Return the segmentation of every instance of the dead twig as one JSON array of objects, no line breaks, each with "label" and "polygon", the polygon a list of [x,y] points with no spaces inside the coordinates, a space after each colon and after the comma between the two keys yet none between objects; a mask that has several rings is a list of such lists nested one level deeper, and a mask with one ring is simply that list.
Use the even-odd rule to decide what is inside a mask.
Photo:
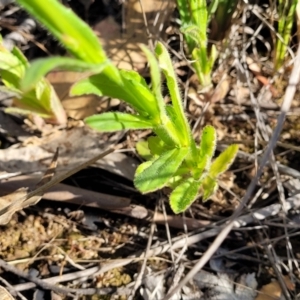
[{"label": "dead twig", "polygon": [[[46,290],[51,290],[57,293],[60,293],[65,295],[69,294],[84,295],[92,295],[96,294],[101,295],[106,295],[113,292],[115,290],[111,288],[104,288],[100,289],[92,288],[82,289],[78,289],[62,287],[58,287],[54,285],[49,283],[45,280],[40,279],[32,276],[10,265],[4,261],[5,260],[0,259],[0,267],[7,271],[25,279]],[[18,290],[15,285],[13,289]]]}]

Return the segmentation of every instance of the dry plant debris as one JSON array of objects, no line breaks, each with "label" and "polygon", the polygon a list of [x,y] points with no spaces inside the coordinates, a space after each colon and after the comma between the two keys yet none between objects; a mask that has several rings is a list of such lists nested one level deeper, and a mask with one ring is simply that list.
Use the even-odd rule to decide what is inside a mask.
[{"label": "dry plant debris", "polygon": [[[8,223],[14,213],[29,206],[34,205],[38,203],[42,197],[42,192],[37,193],[34,195],[27,190],[29,189],[24,187],[19,189],[13,193],[7,195],[0,198],[0,225],[4,225]],[[43,177],[40,182],[36,185],[35,189],[39,188],[51,180],[54,175],[57,163],[58,151],[56,151],[52,161]]]},{"label": "dry plant debris", "polygon": [[14,300],[14,299],[11,295],[4,287],[0,286],[0,295],[1,299],[6,300]]},{"label": "dry plant debris", "polygon": [[[11,173],[17,172],[26,173],[43,171],[50,162],[52,154],[59,148],[60,154],[58,158],[58,171],[75,168],[73,167],[98,154],[110,145],[118,142],[118,136],[108,138],[85,127],[76,127],[63,130],[54,130],[46,135],[39,138],[31,137],[27,139],[17,147],[13,147],[0,150],[0,162],[1,170]],[[102,161],[97,162],[97,166],[132,180],[136,164],[135,160],[128,157],[121,153],[116,152],[109,155]]]}]

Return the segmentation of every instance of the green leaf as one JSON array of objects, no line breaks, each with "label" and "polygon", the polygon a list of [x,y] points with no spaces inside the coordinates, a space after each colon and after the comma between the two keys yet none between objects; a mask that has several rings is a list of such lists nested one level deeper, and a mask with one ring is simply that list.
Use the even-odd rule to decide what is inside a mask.
[{"label": "green leaf", "polygon": [[165,187],[169,187],[172,191],[173,190],[182,182],[184,181],[182,180],[186,180],[181,176],[175,175],[166,183]]},{"label": "green leaf", "polygon": [[202,196],[203,200],[203,201],[207,201],[216,191],[218,189],[218,185],[217,180],[214,179],[208,176],[203,180],[202,186],[203,194]]},{"label": "green leaf", "polygon": [[161,119],[163,119],[163,116],[166,114],[165,109],[165,104],[162,93],[161,92],[161,79],[159,66],[157,61],[155,57],[147,47],[141,44],[141,48],[146,56],[148,62],[150,66],[150,70],[152,89],[153,93],[156,99],[156,101],[157,109],[162,116]]},{"label": "green leaf", "polygon": [[137,189],[143,193],[151,192],[159,189],[165,186],[170,179],[172,178],[173,174],[177,171],[188,152],[188,148],[175,148],[164,153],[151,164],[151,166],[145,169],[140,173],[135,175],[134,183]]},{"label": "green leaf", "polygon": [[200,40],[199,42],[205,41],[206,43],[206,31],[208,26],[207,11],[207,0],[192,0],[191,2],[190,0],[191,17],[192,21],[199,29],[202,41]]},{"label": "green leaf", "polygon": [[14,103],[17,107],[26,111],[30,111],[31,113],[35,113],[46,119],[50,122],[57,124],[66,124],[66,114],[58,97],[56,93],[50,83],[43,77],[38,83],[34,89],[24,93],[20,93],[20,97],[14,99]]},{"label": "green leaf", "polygon": [[151,160],[149,161],[147,161],[139,165],[136,170],[135,175],[136,176],[137,176],[143,172],[145,170],[150,167],[153,163],[153,161]]},{"label": "green leaf", "polygon": [[141,140],[136,143],[136,148],[137,152],[140,156],[146,160],[150,160],[152,157],[152,155],[150,151],[148,146],[148,142],[144,140]]},{"label": "green leaf", "polygon": [[70,93],[71,96],[78,96],[86,94],[95,94],[99,96],[103,96],[105,95],[114,98],[123,99],[127,97],[126,93],[123,89],[118,83],[112,81],[108,78],[102,74],[97,74],[80,80],[74,84],[71,88]]},{"label": "green leaf", "polygon": [[14,55],[4,48],[3,45],[0,45],[0,67],[2,78],[2,79],[6,79],[5,76],[3,77],[4,74],[9,74],[9,76],[14,79],[9,80],[12,85],[13,83],[16,87],[19,83],[19,79],[24,75],[25,69],[23,62],[19,60],[17,56]]},{"label": "green leaf", "polygon": [[136,115],[127,114],[116,112],[107,112],[109,113],[104,113],[96,115],[91,116],[85,119],[85,123],[92,128],[98,131],[103,132],[110,132],[128,129],[152,129],[152,124],[148,120],[140,116]]},{"label": "green leaf", "polygon": [[150,137],[149,137],[147,141],[148,141],[148,146],[150,151],[152,155],[160,155],[167,150],[166,145],[158,136],[152,136]]},{"label": "green leaf", "polygon": [[209,172],[209,176],[213,178],[217,178],[217,177],[228,169],[233,162],[238,151],[238,145],[234,144],[232,145],[231,145],[226,149],[214,160],[212,164]]},{"label": "green leaf", "polygon": [[201,137],[200,146],[198,152],[199,154],[197,158],[197,166],[192,172],[194,178],[198,180],[203,176],[203,173],[208,171],[211,163],[211,161],[215,151],[217,141],[217,137],[215,129],[213,126],[207,125],[209,126],[205,126],[202,132]]},{"label": "green leaf", "polygon": [[189,23],[190,24],[184,24],[184,25],[180,27],[180,30],[185,36],[194,41],[195,46],[199,47],[199,44],[201,40],[201,36],[198,28],[197,25]]},{"label": "green leaf", "polygon": [[[42,1],[38,0],[18,0],[18,3],[23,6],[26,10],[46,27],[64,46],[73,56],[88,63],[100,64],[107,61],[107,57],[98,38],[91,28],[78,17],[75,14],[72,10],[67,8],[56,0],[46,0]],[[124,92],[123,83],[121,79],[120,73],[116,67],[111,63],[101,72],[101,79],[110,85],[106,90],[117,88],[118,91]],[[95,86],[93,90],[97,90]]]},{"label": "green leaf", "polygon": [[200,160],[203,156],[207,155],[211,160],[213,156],[214,155],[217,141],[217,136],[215,128],[213,126],[207,125],[209,126],[205,126],[202,132],[201,137],[200,145],[199,150],[199,152]]},{"label": "green leaf", "polygon": [[24,91],[29,90],[35,86],[39,80],[49,72],[54,69],[58,68],[60,69],[81,72],[87,71],[95,73],[99,73],[108,65],[108,61],[104,62],[100,64],[93,64],[84,62],[80,60],[66,57],[52,57],[50,58],[38,59],[32,62],[30,67],[27,70],[21,83],[20,88]]},{"label": "green leaf", "polygon": [[24,68],[28,67],[29,63],[27,59],[20,49],[16,47],[15,46],[11,52],[14,56],[18,58],[18,59],[22,64],[24,67]]},{"label": "green leaf", "polygon": [[66,124],[66,115],[57,96],[54,91],[52,92],[44,90],[45,91],[41,94],[41,98],[37,98],[34,91],[27,93],[18,95],[18,97],[14,98],[14,105],[17,107],[10,107],[6,109],[6,112],[11,113],[18,113],[27,115],[30,114],[36,114],[52,123],[59,124]]},{"label": "green leaf", "polygon": [[168,120],[167,121],[162,124],[164,125],[157,126],[153,129],[154,133],[159,136],[164,143],[171,147],[177,147],[181,145],[180,140],[180,136],[179,138],[177,134],[177,130],[174,126],[174,123],[167,117]]},{"label": "green leaf", "polygon": [[119,75],[121,79],[121,83],[112,80],[104,74],[102,73],[88,77],[76,83],[71,89],[70,94],[75,96],[85,94],[95,94],[101,96],[105,95],[114,98],[122,99],[133,107],[140,115],[152,117],[154,122],[160,119],[156,109],[155,99],[152,93],[145,84],[144,79],[142,79],[140,75],[133,71],[129,72],[120,72]]},{"label": "green leaf", "polygon": [[216,11],[219,4],[219,0],[215,0],[211,1],[211,2],[207,9],[208,16],[211,17]]},{"label": "green leaf", "polygon": [[201,182],[197,181],[196,181],[192,178],[188,178],[190,179],[185,180],[174,189],[170,196],[170,205],[174,213],[177,214],[185,211],[196,199],[197,198],[199,189],[201,185]]},{"label": "green leaf", "polygon": [[72,10],[65,7],[56,0],[46,0],[42,1],[38,0],[17,0],[18,3],[23,6],[26,10],[46,27],[74,56],[87,62],[96,63],[101,63],[106,60],[106,56],[104,52],[97,36],[87,24],[78,17],[75,14]]},{"label": "green leaf", "polygon": [[180,19],[183,24],[184,24],[190,21],[190,17],[191,13],[189,8],[189,1],[183,0],[177,0],[177,8],[179,12],[180,16]]},{"label": "green leaf", "polygon": [[181,146],[190,146],[192,141],[191,137],[190,128],[185,115],[182,103],[180,92],[178,87],[177,80],[173,67],[171,59],[166,49],[163,44],[158,42],[155,51],[157,57],[159,62],[159,66],[160,66],[166,78],[167,84],[173,105],[174,111],[177,117],[176,122],[176,126],[181,137]]},{"label": "green leaf", "polygon": [[156,124],[161,124],[164,116],[163,109],[160,105],[158,101],[156,100],[155,96],[151,91],[147,85],[144,78],[139,75],[136,71],[128,70],[120,70],[124,86],[124,90],[130,94],[130,102],[126,101],[135,107],[139,107],[139,109],[148,113]]}]

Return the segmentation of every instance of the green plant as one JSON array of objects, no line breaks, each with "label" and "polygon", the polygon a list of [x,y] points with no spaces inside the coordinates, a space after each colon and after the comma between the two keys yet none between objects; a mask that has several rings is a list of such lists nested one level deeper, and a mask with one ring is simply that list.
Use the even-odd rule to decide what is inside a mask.
[{"label": "green plant", "polygon": [[0,43],[0,75],[4,85],[0,87],[0,90],[6,93],[13,95],[14,99],[13,101],[14,107],[7,108],[6,111],[13,113],[29,114],[34,113],[49,121],[59,124],[63,124],[66,123],[66,115],[59,99],[51,84],[44,78],[39,79],[30,91],[25,92],[21,90],[20,83],[24,78],[26,71],[30,66],[30,65],[26,58],[18,48],[15,46],[11,52],[4,47],[1,38]]},{"label": "green plant", "polygon": [[280,37],[276,39],[275,60],[275,70],[279,70],[283,65],[287,50],[291,37],[291,32],[294,21],[295,13],[298,2],[298,0],[289,0],[287,1],[279,0],[277,8],[278,18],[278,27],[277,32]]},{"label": "green plant", "polygon": [[[89,27],[55,0],[17,0],[21,4],[57,37],[62,44],[74,55],[74,59],[58,57],[34,61],[21,84],[24,91],[30,90],[38,80],[42,76],[54,67],[72,67],[73,69],[89,71],[91,75],[75,84],[70,91],[74,95],[92,93],[114,97],[124,100],[135,109],[136,114],[126,114],[118,112],[110,112],[92,116],[85,120],[89,126],[99,131],[113,131],[127,129],[152,129],[154,134],[145,142],[140,142],[137,146],[139,153],[149,159],[138,167],[134,180],[135,186],[144,194],[168,186],[173,190],[170,196],[170,205],[175,213],[180,213],[187,209],[201,192],[204,200],[208,199],[218,187],[217,179],[220,174],[227,170],[234,159],[238,149],[238,145],[231,145],[211,163],[216,148],[216,132],[213,126],[206,126],[203,130],[199,147],[192,136],[188,122],[185,115],[175,74],[169,54],[163,44],[157,43],[155,50],[155,55],[144,46],[141,46],[150,64],[151,90],[143,78],[135,71],[118,70],[107,58],[99,42]],[[165,77],[173,105],[166,105],[161,90],[161,70]],[[61,19],[68,24],[62,24]]]},{"label": "green plant", "polygon": [[210,87],[212,83],[211,74],[214,64],[218,54],[215,45],[211,43],[208,43],[208,27],[211,20],[212,20],[212,25],[210,38],[214,41],[224,38],[226,30],[227,30],[230,24],[232,15],[237,5],[238,0],[212,0],[209,6],[206,0],[177,0],[177,5],[182,23],[181,27],[181,31],[184,35],[188,50],[192,57],[192,64],[202,87]]}]

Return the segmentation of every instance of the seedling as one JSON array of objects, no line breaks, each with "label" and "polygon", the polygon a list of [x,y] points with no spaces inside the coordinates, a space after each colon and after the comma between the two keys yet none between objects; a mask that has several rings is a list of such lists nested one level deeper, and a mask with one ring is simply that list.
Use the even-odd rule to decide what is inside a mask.
[{"label": "seedling", "polygon": [[278,34],[280,38],[277,37],[276,41],[275,60],[275,70],[279,70],[282,67],[287,51],[291,37],[291,32],[294,21],[295,13],[298,2],[298,0],[289,0],[287,1],[279,0],[277,8],[278,14]]},{"label": "seedling", "polygon": [[211,74],[214,63],[217,57],[217,52],[214,44],[209,52],[208,47],[207,30],[209,25],[208,10],[206,0],[177,0],[177,5],[182,23],[181,29],[186,41],[188,50],[192,57],[192,64],[202,87],[210,87],[212,83],[211,80]]},{"label": "seedling", "polygon": [[[126,71],[117,69],[107,58],[100,44],[90,28],[72,13],[55,0],[18,0],[25,8],[46,26],[75,57],[74,59],[66,58],[54,58],[38,60],[32,64],[21,84],[24,90],[28,90],[42,76],[53,67],[70,67],[89,71],[92,75],[76,83],[70,91],[74,95],[92,93],[122,99],[134,108],[136,114],[128,114],[117,112],[110,112],[92,116],[84,120],[88,125],[96,130],[104,132],[133,129],[152,129],[154,135],[149,137],[147,141],[138,143],[137,148],[139,153],[148,160],[141,164],[137,169],[134,180],[135,187],[143,193],[149,193],[167,186],[171,188],[170,203],[171,207],[176,214],[185,211],[200,194],[205,201],[215,192],[218,186],[217,180],[219,175],[228,169],[233,161],[238,150],[238,145],[231,145],[212,162],[215,150],[217,138],[215,128],[207,125],[203,130],[199,146],[192,137],[191,130],[185,115],[175,74],[169,54],[163,44],[157,43],[154,55],[146,46],[141,46],[146,56],[150,66],[151,84],[151,90],[143,79],[136,71]],[[171,106],[165,103],[161,90],[161,71],[165,76],[171,100]],[[61,25],[61,21],[66,22],[68,26]]]},{"label": "seedling", "polygon": [[26,58],[18,48],[15,46],[11,52],[4,47],[2,43],[2,39],[0,39],[0,75],[4,86],[0,86],[0,91],[13,95],[14,99],[13,102],[14,106],[5,110],[9,112],[13,113],[30,114],[34,113],[53,123],[62,124],[66,123],[66,115],[59,99],[51,84],[45,78],[41,77],[34,85],[30,91],[22,92],[20,85],[20,81],[24,79],[25,72],[30,66],[30,65]]},{"label": "seedling", "polygon": [[216,59],[218,55],[215,45],[208,43],[208,28],[210,21],[212,21],[211,36],[212,41],[221,40],[225,35],[225,33],[230,25],[232,15],[237,5],[238,0],[212,0],[209,6],[206,0],[177,0],[177,5],[179,12],[182,25],[181,26],[181,31],[184,35],[188,50],[192,57],[192,64],[202,87],[211,87],[212,83],[211,73]]}]

